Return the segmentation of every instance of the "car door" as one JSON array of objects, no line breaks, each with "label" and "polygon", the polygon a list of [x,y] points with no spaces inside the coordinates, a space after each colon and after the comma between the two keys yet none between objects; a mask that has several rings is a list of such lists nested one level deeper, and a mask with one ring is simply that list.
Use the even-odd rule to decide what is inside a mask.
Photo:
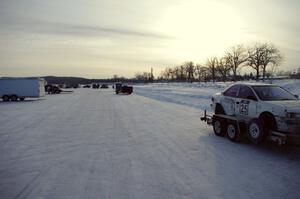
[{"label": "car door", "polygon": [[221,104],[227,116],[228,115],[235,115],[235,102],[239,88],[239,85],[234,85],[230,87],[223,93],[223,98],[221,100]]},{"label": "car door", "polygon": [[254,115],[255,117],[257,106],[257,99],[254,93],[251,88],[245,85],[241,85],[239,89],[238,95],[235,101],[235,113],[239,118],[247,120],[252,119]]}]

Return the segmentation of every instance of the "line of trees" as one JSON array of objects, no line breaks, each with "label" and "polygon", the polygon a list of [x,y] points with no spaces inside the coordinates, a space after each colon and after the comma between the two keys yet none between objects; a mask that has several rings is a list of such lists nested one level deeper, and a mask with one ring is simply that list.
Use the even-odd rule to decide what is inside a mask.
[{"label": "line of trees", "polygon": [[135,74],[135,80],[137,80],[139,82],[153,82],[154,78],[153,74],[151,73],[153,72],[139,72]]},{"label": "line of trees", "polygon": [[191,61],[185,62],[179,66],[173,67],[168,67],[163,70],[158,80],[185,81],[191,82],[196,81],[213,81],[220,80],[224,81],[229,80],[235,81],[239,79],[238,71],[243,67],[249,67],[255,70],[255,77],[253,77],[252,72],[249,76],[249,78],[254,78],[257,80],[262,76],[263,80],[272,73],[273,74],[276,68],[282,61],[283,57],[280,51],[273,44],[269,43],[256,43],[251,46],[245,47],[244,45],[240,45],[234,46],[227,50],[222,57],[211,57],[206,60],[204,64],[195,64]]}]

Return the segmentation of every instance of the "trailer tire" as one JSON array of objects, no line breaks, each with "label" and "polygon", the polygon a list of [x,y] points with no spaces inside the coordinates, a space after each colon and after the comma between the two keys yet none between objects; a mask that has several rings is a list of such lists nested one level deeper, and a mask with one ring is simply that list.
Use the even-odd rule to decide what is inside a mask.
[{"label": "trailer tire", "polygon": [[25,99],[25,97],[20,97],[20,99],[19,97],[20,101],[24,101]]},{"label": "trailer tire", "polygon": [[258,144],[262,142],[264,137],[265,137],[265,129],[264,129],[262,121],[257,118],[254,118],[249,122],[247,131],[248,137],[254,144]]},{"label": "trailer tire", "polygon": [[237,125],[232,123],[229,123],[227,126],[227,138],[231,141],[235,142],[239,142],[241,137],[241,133],[237,127]]},{"label": "trailer tire", "polygon": [[217,136],[223,136],[221,137],[225,136],[227,127],[227,123],[225,119],[218,117],[213,117],[213,123],[212,121],[214,133]]},{"label": "trailer tire", "polygon": [[11,101],[15,101],[14,102],[18,100],[18,96],[16,95],[12,95],[11,97],[10,95]]},{"label": "trailer tire", "polygon": [[10,98],[9,97],[8,95],[4,95],[3,97],[2,95],[2,99],[4,102],[8,102]]}]

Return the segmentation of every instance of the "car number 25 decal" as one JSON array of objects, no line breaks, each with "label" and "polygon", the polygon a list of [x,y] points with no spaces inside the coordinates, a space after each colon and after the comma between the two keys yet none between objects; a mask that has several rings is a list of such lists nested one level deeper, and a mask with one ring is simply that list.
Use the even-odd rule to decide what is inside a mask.
[{"label": "car number 25 decal", "polygon": [[241,102],[239,111],[241,115],[248,115],[249,107],[249,101],[245,100],[242,100]]}]

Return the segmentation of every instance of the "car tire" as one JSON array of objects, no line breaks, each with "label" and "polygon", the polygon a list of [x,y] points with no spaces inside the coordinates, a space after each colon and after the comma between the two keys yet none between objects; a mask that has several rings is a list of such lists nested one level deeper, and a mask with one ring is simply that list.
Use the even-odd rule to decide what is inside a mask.
[{"label": "car tire", "polygon": [[227,138],[231,141],[235,142],[239,142],[240,140],[241,134],[236,124],[233,123],[229,123],[227,126]]},{"label": "car tire", "polygon": [[4,102],[8,102],[10,98],[9,97],[8,95],[4,95],[2,98],[2,99]]},{"label": "car tire", "polygon": [[262,114],[259,118],[261,122],[262,120],[262,122],[264,129],[265,136],[268,136],[271,132],[272,131],[276,131],[277,129],[277,123],[274,116],[270,113],[264,113],[266,114]]},{"label": "car tire", "polygon": [[215,110],[215,114],[225,114],[224,108],[221,106],[223,105],[217,104]]},{"label": "car tire", "polygon": [[226,121],[225,119],[218,117],[213,117],[213,124],[212,122],[213,126],[214,133],[216,136],[220,136],[223,137],[226,133],[227,126]]},{"label": "car tire", "polygon": [[256,118],[254,118],[249,122],[247,132],[249,140],[255,144],[260,144],[263,140],[265,136],[265,128],[264,130],[262,121]]},{"label": "car tire", "polygon": [[11,101],[17,102],[16,101],[18,100],[18,96],[16,95],[12,95],[11,97],[10,95]]}]

